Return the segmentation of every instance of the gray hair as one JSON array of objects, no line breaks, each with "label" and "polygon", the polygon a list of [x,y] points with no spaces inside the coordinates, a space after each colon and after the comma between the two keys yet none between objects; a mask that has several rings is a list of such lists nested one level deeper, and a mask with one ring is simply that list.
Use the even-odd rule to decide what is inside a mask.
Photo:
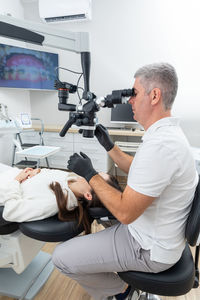
[{"label": "gray hair", "polygon": [[134,78],[139,78],[141,83],[143,86],[147,94],[149,94],[153,88],[159,88],[161,91],[162,98],[165,111],[166,110],[172,109],[171,108],[176,96],[178,88],[178,78],[175,70],[173,66],[167,63],[153,63],[155,64],[150,64],[140,68],[136,72],[134,76]]}]

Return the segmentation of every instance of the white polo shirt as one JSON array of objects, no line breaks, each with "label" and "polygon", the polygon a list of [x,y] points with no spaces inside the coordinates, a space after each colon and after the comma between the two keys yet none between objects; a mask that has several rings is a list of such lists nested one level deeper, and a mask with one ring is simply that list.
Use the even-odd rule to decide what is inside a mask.
[{"label": "white polo shirt", "polygon": [[143,249],[150,250],[150,256],[151,260],[163,263],[176,263],[179,259],[185,246],[185,228],[187,217],[189,213],[195,190],[198,180],[198,175],[195,168],[195,163],[188,143],[179,125],[178,119],[173,117],[161,119],[148,128],[143,137],[143,142],[137,152],[129,170],[128,181],[128,186],[140,193],[149,196],[156,197],[152,204],[144,211],[144,213],[128,226],[130,232],[142,247]]}]

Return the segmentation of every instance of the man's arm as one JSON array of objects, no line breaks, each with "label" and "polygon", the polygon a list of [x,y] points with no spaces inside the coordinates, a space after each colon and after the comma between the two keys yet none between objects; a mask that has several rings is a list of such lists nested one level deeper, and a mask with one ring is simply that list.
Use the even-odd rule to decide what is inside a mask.
[{"label": "man's arm", "polygon": [[116,163],[119,168],[127,174],[128,174],[130,166],[132,162],[133,158],[134,157],[127,154],[122,151],[121,150],[116,144],[108,153],[112,160]]},{"label": "man's arm", "polygon": [[128,224],[132,222],[140,216],[144,211],[153,201],[156,197],[151,197],[137,192],[128,186],[125,189],[123,193],[122,193],[109,185],[104,180],[96,171],[93,167],[90,158],[84,153],[80,152],[80,155],[76,153],[71,156],[68,162],[68,169],[72,171],[85,178],[93,189],[101,201],[108,209],[121,223]]},{"label": "man's arm", "polygon": [[156,197],[151,197],[137,192],[128,186],[127,185],[123,193],[119,191],[107,184],[101,176],[97,174],[90,179],[89,183],[101,201],[104,205],[121,223],[125,224],[129,224],[138,218],[153,201]]}]

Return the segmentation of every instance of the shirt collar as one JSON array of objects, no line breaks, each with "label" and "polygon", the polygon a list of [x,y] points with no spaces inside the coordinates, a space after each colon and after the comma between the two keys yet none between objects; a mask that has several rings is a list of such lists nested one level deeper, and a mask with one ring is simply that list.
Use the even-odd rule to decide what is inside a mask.
[{"label": "shirt collar", "polygon": [[167,118],[163,118],[157,121],[150,126],[145,133],[142,138],[143,141],[149,137],[160,128],[162,127],[169,126],[178,126],[180,121],[179,118],[175,117],[165,117]]}]

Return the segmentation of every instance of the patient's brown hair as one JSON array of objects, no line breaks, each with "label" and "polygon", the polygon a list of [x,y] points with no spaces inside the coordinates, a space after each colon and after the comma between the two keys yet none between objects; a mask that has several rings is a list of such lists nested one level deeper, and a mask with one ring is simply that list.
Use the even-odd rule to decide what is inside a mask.
[{"label": "patient's brown hair", "polygon": [[[62,188],[58,182],[52,182],[49,186],[50,188],[55,194],[58,207],[58,216],[59,220],[64,221],[74,221],[78,220],[78,225],[83,225],[85,233],[86,234],[92,233],[91,232],[91,224],[93,220],[92,219],[89,215],[88,210],[88,208],[93,207],[104,207],[104,206],[99,199],[93,190],[91,192],[92,196],[92,200],[88,200],[82,197],[77,199],[78,204],[77,208],[76,206],[73,210],[68,210],[67,207],[67,201],[68,201],[67,197],[63,192]],[[110,175],[110,177],[107,183],[117,189],[121,191],[123,191],[122,190],[117,180],[114,176]]]}]

